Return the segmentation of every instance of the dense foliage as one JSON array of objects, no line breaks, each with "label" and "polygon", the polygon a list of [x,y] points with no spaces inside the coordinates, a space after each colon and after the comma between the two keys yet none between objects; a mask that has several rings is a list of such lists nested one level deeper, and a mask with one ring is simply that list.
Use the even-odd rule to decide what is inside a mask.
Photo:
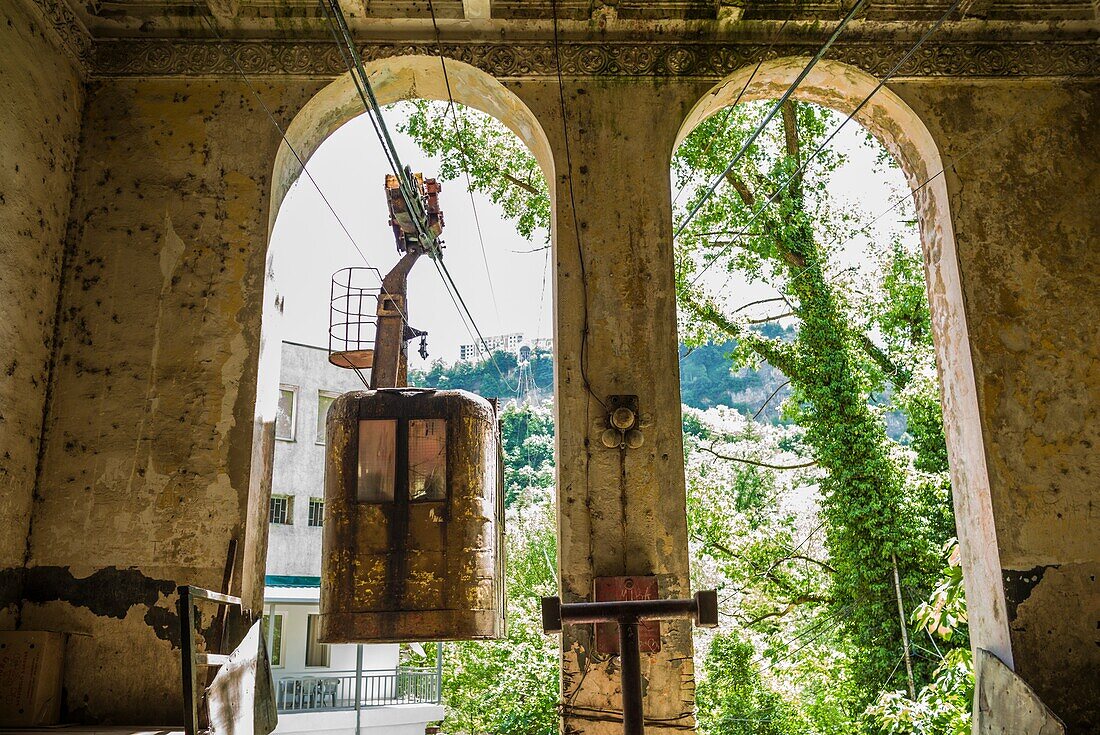
[{"label": "dense foliage", "polygon": [[697,714],[700,732],[704,735],[802,735],[807,732],[809,725],[786,699],[765,682],[756,666],[757,654],[752,644],[740,639],[736,632],[731,631],[712,638],[704,660],[702,678],[697,687]]},{"label": "dense foliage", "polygon": [[[829,195],[830,173],[842,165],[843,156],[827,151],[806,169],[805,157],[837,122],[832,112],[812,105],[785,103],[780,124],[769,129],[730,172],[727,164],[771,105],[740,106],[706,120],[687,138],[674,159],[674,169],[685,192],[687,209],[703,203],[679,242],[678,295],[686,329],[697,342],[719,337],[738,339],[740,360],[772,364],[790,380],[792,395],[786,404],[788,416],[804,430],[803,439],[824,472],[819,481],[819,506],[830,566],[827,611],[835,617],[846,644],[852,709],[871,703],[878,691],[902,684],[906,673],[897,666],[903,638],[897,600],[896,576],[904,596],[924,598],[935,582],[938,546],[952,533],[946,496],[935,493],[943,484],[914,481],[915,463],[890,436],[875,395],[887,385],[898,391],[907,387],[913,367],[898,361],[931,340],[922,288],[909,288],[916,279],[904,239],[895,239],[887,249],[868,244],[890,266],[876,284],[880,299],[860,299],[839,243],[853,236],[854,215]],[[709,265],[740,272],[777,294],[765,320],[777,311],[797,322],[797,337],[791,342],[768,338],[749,328],[753,322],[717,297],[701,274]],[[727,185],[706,200],[706,183],[723,174]],[[930,664],[914,661],[917,679],[925,682],[932,673]],[[873,340],[869,325],[892,337],[883,345]],[[929,449],[943,445],[942,434],[923,437]]]},{"label": "dense foliage", "polygon": [[[700,669],[698,718],[703,732],[953,733],[965,730],[970,679],[957,570],[942,576],[940,547],[955,533],[921,259],[910,210],[894,231],[864,233],[857,205],[833,195],[832,178],[846,158],[832,151],[808,157],[839,120],[827,109],[791,102],[730,172],[724,169],[771,103],[734,107],[703,122],[676,151],[673,174],[680,189],[676,217],[703,203],[676,243],[685,396],[705,411],[685,408],[684,424],[694,587],[719,586],[724,624],[717,635],[697,638]],[[537,170],[515,147],[494,156],[501,128],[484,116],[462,110],[458,124],[441,125],[446,107],[422,103],[407,129],[428,152],[442,156],[445,175],[468,169],[475,187],[487,192],[529,234],[549,217],[537,189],[506,183]],[[509,503],[549,505],[550,442],[532,438],[552,428],[547,421],[508,418]],[[723,290],[735,273],[769,296],[741,304]],[[723,185],[703,204],[704,192],[714,176],[724,175]],[[516,729],[477,730],[472,719],[466,732],[542,732]],[[884,165],[893,165],[879,146],[869,140]],[[443,370],[425,381],[450,379]]]}]

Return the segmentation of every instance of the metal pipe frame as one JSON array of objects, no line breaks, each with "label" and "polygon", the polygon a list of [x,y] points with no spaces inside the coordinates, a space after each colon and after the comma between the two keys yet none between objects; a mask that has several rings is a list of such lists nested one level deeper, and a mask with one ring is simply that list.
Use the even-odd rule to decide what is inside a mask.
[{"label": "metal pipe frame", "polygon": [[669,599],[562,603],[559,597],[542,598],[543,628],[546,633],[561,632],[563,624],[580,624],[614,622],[619,629],[621,682],[624,735],[644,735],[644,720],[638,626],[640,621],[667,620],[691,618],[697,627],[716,627],[718,623],[717,595],[715,590],[697,592],[691,599]]}]

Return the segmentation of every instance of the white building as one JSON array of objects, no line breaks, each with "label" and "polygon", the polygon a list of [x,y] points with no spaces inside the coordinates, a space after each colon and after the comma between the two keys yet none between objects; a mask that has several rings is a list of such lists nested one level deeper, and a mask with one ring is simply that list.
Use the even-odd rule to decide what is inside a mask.
[{"label": "white building", "polygon": [[326,350],[284,341],[282,351],[281,384],[273,472],[264,617],[279,711],[279,725],[275,734],[316,733],[327,735],[355,735],[357,714],[355,691],[360,691],[360,732],[364,735],[423,735],[427,724],[445,717],[440,701],[440,673],[438,667],[416,668],[400,666],[398,644],[362,646],[361,659],[355,645],[325,645],[316,640],[315,622],[318,611],[323,511],[325,416],[332,399],[345,392],[364,388],[356,373],[329,365]]},{"label": "white building", "polygon": [[485,345],[477,344],[460,344],[460,360],[469,361],[489,356],[484,352],[487,346],[489,353],[497,351],[515,352],[523,341],[523,333],[510,333],[512,334],[496,335],[485,338]]}]

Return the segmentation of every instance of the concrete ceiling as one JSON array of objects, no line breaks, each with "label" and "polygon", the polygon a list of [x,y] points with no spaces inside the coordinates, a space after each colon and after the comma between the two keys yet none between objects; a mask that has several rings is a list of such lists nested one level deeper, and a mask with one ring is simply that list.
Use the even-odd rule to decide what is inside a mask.
[{"label": "concrete ceiling", "polygon": [[[743,38],[789,18],[813,36],[816,22],[838,20],[850,6],[841,2],[792,2],[785,0],[557,0],[556,13],[560,32],[569,38],[641,33],[650,37]],[[326,38],[328,32],[317,0],[58,0],[67,4],[93,38],[147,37],[205,37],[210,35],[204,16],[216,21],[224,34],[242,38]],[[538,38],[547,36],[554,25],[555,5],[548,0],[432,0],[440,31],[446,37]],[[1098,6],[1096,0],[962,0],[953,20],[955,25],[989,21],[1041,28],[1046,34],[1096,25]],[[355,32],[363,37],[392,38],[420,36],[433,31],[428,0],[339,0]],[[939,18],[950,4],[950,0],[872,0],[860,20],[892,35],[912,24]]]}]

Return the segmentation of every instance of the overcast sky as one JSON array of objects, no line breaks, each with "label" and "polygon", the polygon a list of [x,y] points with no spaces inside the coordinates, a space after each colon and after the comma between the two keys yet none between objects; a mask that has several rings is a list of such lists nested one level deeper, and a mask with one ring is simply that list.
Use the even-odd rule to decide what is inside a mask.
[{"label": "overcast sky", "polygon": [[[472,204],[463,180],[444,182],[441,202],[445,215],[445,261],[484,336],[522,331],[527,338],[552,337],[552,263],[548,263],[548,251],[526,252],[545,244],[545,232],[536,233],[534,242],[521,238],[495,205],[477,193]],[[302,175],[286,196],[275,225],[272,241],[280,293],[284,295],[285,339],[318,346],[327,345],[328,307],[331,275],[340,268],[364,265],[364,261],[308,178]],[[389,224],[382,181],[389,169],[368,119],[362,116],[348,122],[324,142],[308,163],[308,169],[371,265],[386,273],[399,258]],[[429,331],[429,361],[440,358],[452,363],[458,356],[458,345],[473,342],[431,262],[424,258],[416,265],[409,282],[409,316],[412,326]],[[887,209],[907,189],[899,173],[884,175],[874,167],[875,152],[865,144],[863,131],[851,122],[833,141],[833,146],[849,154],[849,162],[833,176],[833,192],[859,204],[866,222]],[[425,156],[411,140],[395,130],[402,108],[398,104],[387,111],[389,125],[403,161],[427,177],[435,175],[439,163]],[[749,301],[768,292],[735,279],[724,289],[734,301]],[[900,215],[896,211],[879,222],[878,235],[895,225]],[[427,364],[415,353],[416,343],[410,351],[410,368],[424,368]],[[857,243],[847,257],[858,263],[862,244]],[[484,259],[474,215],[479,219],[485,247]],[[714,284],[729,280],[724,273],[714,273]]]}]

